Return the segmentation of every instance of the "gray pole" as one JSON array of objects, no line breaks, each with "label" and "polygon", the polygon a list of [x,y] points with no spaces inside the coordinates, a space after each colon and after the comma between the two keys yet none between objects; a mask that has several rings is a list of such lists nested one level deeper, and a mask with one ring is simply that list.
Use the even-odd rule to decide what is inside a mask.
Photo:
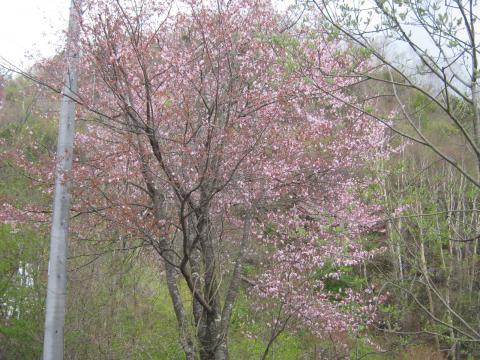
[{"label": "gray pole", "polygon": [[64,331],[66,284],[66,265],[67,243],[69,223],[70,199],[70,190],[75,118],[75,102],[71,99],[76,97],[77,85],[77,66],[79,58],[78,48],[80,24],[80,8],[82,0],[71,0],[69,26],[65,57],[66,66],[60,113],[57,154],[56,176],[50,244],[50,256],[48,270],[48,277],[44,339],[43,360],[62,360],[64,353]]}]

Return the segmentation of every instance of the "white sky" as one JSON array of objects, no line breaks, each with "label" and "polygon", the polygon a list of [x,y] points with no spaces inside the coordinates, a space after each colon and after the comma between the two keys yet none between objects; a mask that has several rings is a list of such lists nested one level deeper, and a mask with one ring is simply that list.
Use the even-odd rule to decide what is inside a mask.
[{"label": "white sky", "polygon": [[18,66],[25,67],[32,64],[25,55],[44,56],[49,56],[53,55],[60,42],[63,32],[67,29],[70,0],[0,0],[1,7],[0,14],[0,55],[14,64]]}]

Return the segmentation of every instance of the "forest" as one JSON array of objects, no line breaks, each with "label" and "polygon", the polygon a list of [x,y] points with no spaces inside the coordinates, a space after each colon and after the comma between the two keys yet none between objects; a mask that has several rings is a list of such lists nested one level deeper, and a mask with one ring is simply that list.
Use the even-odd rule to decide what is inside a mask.
[{"label": "forest", "polygon": [[0,55],[0,360],[178,359],[199,360],[393,359],[480,360],[480,4],[475,0],[299,0],[291,2],[256,0],[71,0],[69,23],[56,55],[38,59],[26,69]]}]

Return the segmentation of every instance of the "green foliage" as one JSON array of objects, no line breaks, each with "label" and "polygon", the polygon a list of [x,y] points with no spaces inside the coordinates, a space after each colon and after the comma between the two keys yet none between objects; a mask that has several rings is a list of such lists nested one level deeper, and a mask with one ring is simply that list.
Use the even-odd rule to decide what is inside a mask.
[{"label": "green foliage", "polygon": [[422,110],[427,113],[428,113],[432,112],[436,110],[436,106],[435,105],[426,95],[421,92],[415,92],[414,96],[411,99],[411,105],[413,109],[417,111]]},{"label": "green foliage", "polygon": [[36,359],[40,357],[42,341],[44,291],[45,286],[43,265],[46,257],[46,241],[36,230],[27,228],[15,229],[7,225],[0,225],[0,355],[1,359]]},{"label": "green foliage", "polygon": [[[365,284],[366,280],[363,276],[358,275],[351,266],[335,266],[332,264],[327,264],[321,269],[317,270],[315,277],[323,279],[325,292],[326,291],[339,294],[344,292],[341,290],[350,289],[359,289]],[[338,278],[332,278],[327,275],[335,272],[337,272],[340,274]]]},{"label": "green foliage", "polygon": [[245,264],[243,267],[243,272],[246,276],[254,274],[256,271],[256,267],[250,264]]},{"label": "green foliage", "polygon": [[277,46],[283,48],[291,50],[294,50],[298,48],[300,44],[299,40],[289,34],[285,32],[281,33],[273,34],[272,39],[272,43]]},{"label": "green foliage", "polygon": [[299,62],[301,57],[298,39],[286,33],[277,33],[272,36],[271,41],[272,45],[283,50],[284,54],[282,55],[278,54],[278,60],[280,64],[282,64],[286,75],[290,74],[294,72],[299,69],[300,64]]},{"label": "green foliage", "polygon": [[[91,359],[106,358],[124,358],[127,354],[136,359],[180,359],[184,357],[178,338],[176,319],[171,304],[166,286],[155,267],[141,262],[138,254],[112,252],[91,265],[73,274],[70,284],[67,316],[66,349],[71,358]],[[86,260],[80,256],[80,260],[72,261],[71,267],[79,267]],[[97,275],[91,278],[85,277],[93,272]],[[82,286],[76,286],[75,278],[80,281]]]},{"label": "green foliage", "polygon": [[[6,224],[0,224],[0,359],[37,359],[41,357],[42,346],[44,315],[43,309],[46,283],[47,251],[48,242],[44,235],[44,227],[33,227],[26,225],[18,225],[14,227]],[[34,201],[42,201],[44,197],[39,191],[32,188],[30,180],[26,177],[13,161],[9,163],[0,162],[0,203],[6,198],[14,200],[16,208],[23,209]],[[4,139],[7,148],[23,141],[34,132],[38,135],[39,144],[46,143],[50,132],[45,124],[35,124],[31,118],[27,124],[12,121],[0,122],[0,138]],[[21,100],[21,87],[26,85],[21,79],[9,83],[6,88],[7,100],[15,102]],[[25,149],[28,157],[32,160],[36,158],[35,153],[42,150],[35,150],[31,142],[27,140]]]},{"label": "green foliage", "polygon": [[350,49],[351,54],[354,59],[359,60],[363,59],[366,60],[372,57],[373,52],[372,49],[363,47],[352,46]]},{"label": "green foliage", "polygon": [[333,279],[329,278],[324,281],[325,286],[325,290],[332,292],[339,293],[343,290],[348,288],[351,289],[359,288],[361,285],[365,284],[365,279],[359,276],[352,273],[342,274],[338,279]]},{"label": "green foliage", "polygon": [[391,356],[389,355],[376,354],[378,351],[369,344],[365,338],[357,338],[353,347],[350,352],[350,359],[358,359],[362,358],[379,360],[386,359],[391,359]]},{"label": "green foliage", "polygon": [[[266,323],[267,319],[260,316],[263,314],[257,314],[251,310],[251,300],[244,291],[240,292],[232,314],[230,342],[229,352],[232,359],[238,359],[255,360],[261,358],[266,348],[271,330]],[[286,331],[278,337],[269,353],[267,359],[284,360],[299,359],[309,344],[309,338],[307,334],[296,334]]]}]

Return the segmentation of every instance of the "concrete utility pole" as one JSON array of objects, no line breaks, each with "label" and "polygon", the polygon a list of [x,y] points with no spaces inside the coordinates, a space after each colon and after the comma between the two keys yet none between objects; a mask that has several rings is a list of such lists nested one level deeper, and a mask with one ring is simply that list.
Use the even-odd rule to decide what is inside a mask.
[{"label": "concrete utility pole", "polygon": [[64,331],[66,284],[66,262],[70,204],[70,190],[75,118],[75,100],[77,89],[77,67],[79,59],[78,42],[79,44],[80,21],[82,0],[71,0],[68,34],[65,55],[66,68],[62,93],[57,150],[57,161],[52,223],[50,245],[50,256],[48,270],[48,277],[44,339],[43,360],[62,360],[64,356]]}]

